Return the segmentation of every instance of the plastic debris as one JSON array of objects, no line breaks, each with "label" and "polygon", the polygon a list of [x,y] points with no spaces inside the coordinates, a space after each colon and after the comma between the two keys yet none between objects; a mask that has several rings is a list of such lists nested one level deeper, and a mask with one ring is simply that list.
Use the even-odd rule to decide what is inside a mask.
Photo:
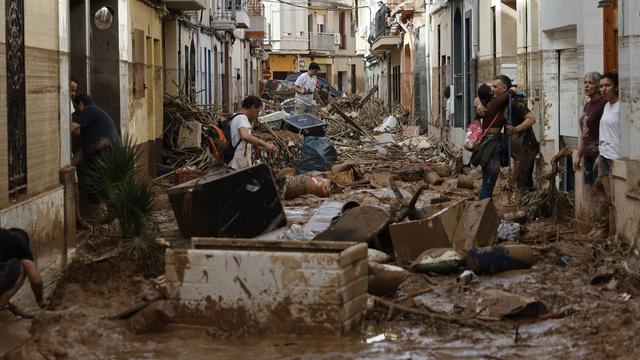
[{"label": "plastic debris", "polygon": [[386,118],[385,119],[382,124],[374,129],[374,131],[384,133],[390,132],[394,131],[397,126],[398,121],[396,117],[392,115],[391,115]]},{"label": "plastic debris", "polygon": [[309,230],[298,224],[293,224],[289,229],[286,234],[286,238],[292,240],[298,240],[305,241],[312,240],[316,234]]},{"label": "plastic debris", "polygon": [[518,241],[520,237],[521,225],[518,223],[510,222],[503,219],[498,226],[497,231],[497,239],[500,241]]}]

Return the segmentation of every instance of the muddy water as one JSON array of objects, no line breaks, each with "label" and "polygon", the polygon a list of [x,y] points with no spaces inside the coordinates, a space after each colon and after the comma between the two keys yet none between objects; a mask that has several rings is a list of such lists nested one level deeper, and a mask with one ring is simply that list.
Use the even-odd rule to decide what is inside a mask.
[{"label": "muddy water", "polygon": [[30,337],[29,330],[32,321],[18,319],[12,316],[7,312],[5,312],[0,315],[0,354],[2,354],[19,344],[25,341]]},{"label": "muddy water", "polygon": [[[360,332],[348,337],[316,337],[263,335],[248,337],[225,337],[206,328],[171,325],[160,333],[137,335],[130,333],[124,321],[112,321],[104,318],[157,295],[146,280],[116,259],[77,269],[64,289],[62,296],[54,311],[36,311],[36,321],[17,320],[7,313],[0,314],[0,353],[25,342],[31,346],[53,345],[66,350],[69,359],[298,359],[302,358],[327,359],[640,359],[640,281],[621,277],[616,286],[589,284],[596,267],[608,264],[620,264],[628,259],[615,254],[602,258],[595,258],[593,249],[603,244],[594,244],[577,237],[559,237],[556,225],[533,223],[527,225],[529,232],[521,242],[548,248],[537,253],[538,263],[531,269],[480,277],[478,283],[463,285],[457,283],[455,276],[430,276],[432,284],[423,283],[418,285],[430,288],[429,292],[414,299],[416,310],[425,305],[444,314],[473,313],[475,304],[484,289],[497,289],[542,300],[554,312],[572,308],[572,315],[563,318],[520,324],[517,342],[515,330],[497,333],[399,314],[387,321],[385,309],[370,310]],[[557,258],[561,255],[569,255],[573,261],[569,267],[558,266]],[[365,205],[374,201],[370,195],[356,199]],[[166,232],[175,232],[175,224],[166,228]],[[313,213],[305,208],[303,215],[308,218]]]}]

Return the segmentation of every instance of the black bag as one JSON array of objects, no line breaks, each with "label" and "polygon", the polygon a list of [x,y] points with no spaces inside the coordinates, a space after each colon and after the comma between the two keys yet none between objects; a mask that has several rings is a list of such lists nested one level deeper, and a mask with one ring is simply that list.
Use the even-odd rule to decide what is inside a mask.
[{"label": "black bag", "polygon": [[235,154],[235,151],[239,143],[234,146],[232,143],[231,132],[231,123],[233,119],[242,113],[234,113],[228,120],[222,119],[219,122],[219,126],[223,133],[226,140],[221,146],[222,154],[223,161],[227,164],[232,160]]},{"label": "black bag", "polygon": [[503,151],[502,151],[500,159],[501,167],[508,167],[510,163],[509,151],[505,151],[510,145],[509,143],[510,139],[508,134],[502,132],[501,139],[498,141],[502,141],[502,147]]},{"label": "black bag", "polygon": [[491,135],[484,137],[477,150],[473,153],[471,157],[470,162],[474,167],[479,165],[483,167],[489,162],[494,151],[498,141],[503,141],[499,137],[501,136],[492,134]]},{"label": "black bag", "polygon": [[323,137],[308,136],[304,138],[304,142],[301,151],[301,156],[300,160],[296,162],[296,174],[304,174],[313,171],[328,171],[337,159],[337,152],[332,142],[328,138]]}]

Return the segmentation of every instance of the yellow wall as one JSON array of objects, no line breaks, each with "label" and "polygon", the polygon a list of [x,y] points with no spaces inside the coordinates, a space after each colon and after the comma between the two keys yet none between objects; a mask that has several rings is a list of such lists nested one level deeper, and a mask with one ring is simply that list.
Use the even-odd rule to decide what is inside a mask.
[{"label": "yellow wall", "polygon": [[[290,72],[294,72],[298,71],[297,56],[288,54],[284,55],[276,54],[271,54],[267,61],[268,67],[272,72],[277,71]],[[304,63],[308,64],[307,59]]]},{"label": "yellow wall", "polygon": [[[144,31],[144,56],[143,65],[129,64],[129,112],[130,116],[128,132],[139,144],[162,137],[163,118],[162,105],[163,93],[164,93],[162,77],[162,26],[159,14],[156,10],[137,0],[129,2],[130,33],[136,29]],[[145,89],[142,95],[133,93],[134,88],[133,83],[137,71],[144,72],[143,76]],[[135,51],[132,36],[129,36],[131,52]]]}]

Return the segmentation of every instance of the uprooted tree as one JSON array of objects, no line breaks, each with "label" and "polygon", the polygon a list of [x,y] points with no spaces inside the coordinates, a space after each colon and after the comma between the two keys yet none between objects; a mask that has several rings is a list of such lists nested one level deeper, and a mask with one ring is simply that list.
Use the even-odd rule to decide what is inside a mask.
[{"label": "uprooted tree", "polygon": [[527,193],[522,198],[522,205],[526,210],[529,218],[548,217],[558,218],[562,213],[563,209],[571,208],[572,204],[567,194],[559,191],[556,184],[556,180],[557,176],[565,171],[564,167],[559,164],[560,160],[570,155],[572,151],[567,147],[563,147],[551,160],[551,169],[542,176],[542,183],[538,190]]}]

